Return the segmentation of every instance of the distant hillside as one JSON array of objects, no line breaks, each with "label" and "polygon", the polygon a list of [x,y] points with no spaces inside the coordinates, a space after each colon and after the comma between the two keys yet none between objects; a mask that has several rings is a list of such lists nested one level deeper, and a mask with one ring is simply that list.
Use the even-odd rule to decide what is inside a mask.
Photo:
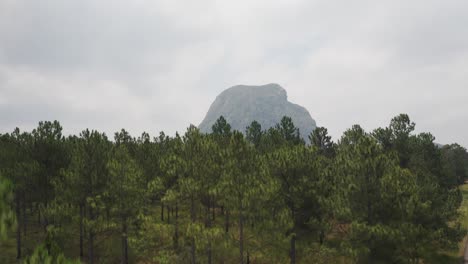
[{"label": "distant hillside", "polygon": [[307,137],[316,127],[316,123],[307,110],[303,107],[292,103],[287,100],[287,91],[277,84],[266,84],[268,85],[256,86],[238,85],[227,89],[216,97],[204,119],[199,126],[201,131],[207,133],[211,132],[212,126],[221,115],[229,122],[233,129],[245,132],[246,127],[251,124],[251,122],[255,120],[261,124],[263,131],[277,124],[283,116],[287,116],[291,117],[297,128],[298,127],[303,138],[308,141]]}]

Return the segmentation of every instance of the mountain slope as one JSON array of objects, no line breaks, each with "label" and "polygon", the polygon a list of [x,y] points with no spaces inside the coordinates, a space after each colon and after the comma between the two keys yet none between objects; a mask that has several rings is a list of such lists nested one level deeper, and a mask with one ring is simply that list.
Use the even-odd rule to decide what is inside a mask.
[{"label": "mountain slope", "polygon": [[287,100],[287,94],[285,90],[277,84],[266,84],[268,85],[256,86],[238,85],[227,89],[216,97],[204,119],[199,126],[201,131],[207,133],[211,132],[211,127],[222,114],[234,129],[243,132],[250,123],[255,120],[261,124],[263,131],[277,124],[283,116],[289,116],[300,130],[301,136],[307,141],[308,136],[316,127],[316,123],[307,110],[303,107],[292,103]]}]

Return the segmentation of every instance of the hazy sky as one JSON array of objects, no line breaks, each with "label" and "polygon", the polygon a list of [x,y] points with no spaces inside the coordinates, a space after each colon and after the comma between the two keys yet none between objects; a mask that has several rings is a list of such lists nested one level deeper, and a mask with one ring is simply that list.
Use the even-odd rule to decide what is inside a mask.
[{"label": "hazy sky", "polygon": [[348,128],[357,123],[368,129],[387,125],[391,118],[400,113],[408,113],[417,126],[417,131],[431,131],[441,143],[458,142],[468,147],[468,0],[319,1],[303,0],[190,1],[46,0],[36,1],[0,0],[0,132],[10,132],[17,126],[23,129],[33,129],[39,120],[60,120],[66,133],[78,133],[85,128],[93,128],[110,134],[124,127],[137,136],[144,130],[155,136],[161,129],[170,133],[184,130],[191,123],[199,125],[211,103],[220,92],[232,85],[278,83],[286,89],[290,100],[307,108],[318,125],[327,127],[335,138]]}]

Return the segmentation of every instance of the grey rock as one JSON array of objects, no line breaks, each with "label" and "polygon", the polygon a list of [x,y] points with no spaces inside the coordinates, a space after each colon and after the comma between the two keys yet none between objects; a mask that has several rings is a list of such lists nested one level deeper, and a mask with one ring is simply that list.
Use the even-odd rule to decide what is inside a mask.
[{"label": "grey rock", "polygon": [[316,127],[316,123],[307,110],[303,107],[292,103],[287,100],[287,93],[279,84],[266,84],[268,85],[256,86],[238,85],[227,89],[216,97],[204,119],[199,126],[200,131],[206,133],[211,133],[213,125],[220,116],[223,116],[231,126],[233,130],[237,130],[244,133],[247,127],[255,120],[261,124],[263,131],[278,124],[283,116],[290,116],[298,129],[301,135],[308,143],[308,136]]}]

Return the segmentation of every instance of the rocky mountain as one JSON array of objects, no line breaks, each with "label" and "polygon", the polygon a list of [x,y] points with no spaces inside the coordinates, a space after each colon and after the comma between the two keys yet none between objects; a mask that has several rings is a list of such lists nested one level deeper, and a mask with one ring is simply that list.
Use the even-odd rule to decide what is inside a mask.
[{"label": "rocky mountain", "polygon": [[201,132],[210,133],[212,126],[222,114],[234,130],[238,130],[242,132],[255,120],[261,124],[264,131],[280,122],[281,118],[285,116],[291,117],[295,125],[299,128],[301,136],[308,142],[308,136],[316,127],[316,123],[307,110],[303,107],[288,101],[287,96],[287,92],[279,84],[266,84],[268,85],[256,86],[238,85],[227,89],[217,96],[215,100],[210,107],[208,112],[199,126]]}]

